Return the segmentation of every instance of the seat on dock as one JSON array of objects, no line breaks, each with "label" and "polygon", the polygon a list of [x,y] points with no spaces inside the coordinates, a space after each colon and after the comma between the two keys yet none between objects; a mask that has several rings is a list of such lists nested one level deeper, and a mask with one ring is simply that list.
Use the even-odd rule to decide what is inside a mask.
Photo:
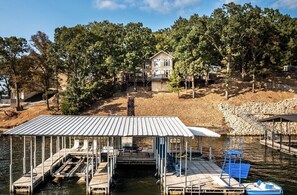
[{"label": "seat on dock", "polygon": [[96,153],[97,149],[97,140],[95,139],[94,138],[92,146],[91,151],[94,150]]},{"label": "seat on dock", "polygon": [[89,149],[88,148],[89,143],[87,139],[84,139],[83,145],[81,149],[79,150],[81,151]]},{"label": "seat on dock", "polygon": [[80,141],[79,139],[75,139],[74,142],[74,144],[72,148],[70,149],[75,150],[79,149]]}]

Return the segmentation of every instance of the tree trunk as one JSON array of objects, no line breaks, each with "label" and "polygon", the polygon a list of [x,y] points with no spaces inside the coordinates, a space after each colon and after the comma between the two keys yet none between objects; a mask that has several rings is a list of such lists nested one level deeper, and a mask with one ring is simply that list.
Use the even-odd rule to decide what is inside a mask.
[{"label": "tree trunk", "polygon": [[192,78],[192,98],[195,98],[195,80],[193,75]]},{"label": "tree trunk", "polygon": [[137,87],[136,76],[136,72],[134,70],[134,91],[136,92],[137,91]]},{"label": "tree trunk", "polygon": [[16,109],[17,111],[21,111],[22,110],[20,104],[20,100],[19,87],[17,82],[15,82],[16,97]]},{"label": "tree trunk", "polygon": [[60,103],[59,100],[59,80],[57,70],[56,73],[56,95],[55,93],[56,98],[57,110],[60,110],[59,103]]},{"label": "tree trunk", "polygon": [[48,99],[48,90],[45,90],[45,91],[44,95],[45,93],[45,97],[47,108],[47,110],[50,110],[49,100]]},{"label": "tree trunk", "polygon": [[229,96],[229,86],[230,72],[231,72],[230,69],[230,62],[231,58],[230,54],[228,54],[227,61],[227,70],[226,74],[225,87],[225,99],[228,100]]},{"label": "tree trunk", "polygon": [[252,92],[255,93],[255,68],[253,68],[253,72],[252,76],[253,80],[252,81]]},{"label": "tree trunk", "polygon": [[206,88],[208,86],[209,78],[209,72],[206,72],[205,83]]}]

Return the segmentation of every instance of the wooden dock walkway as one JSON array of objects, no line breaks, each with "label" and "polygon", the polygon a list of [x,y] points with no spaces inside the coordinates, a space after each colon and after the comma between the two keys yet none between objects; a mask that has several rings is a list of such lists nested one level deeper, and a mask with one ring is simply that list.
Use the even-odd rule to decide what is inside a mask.
[{"label": "wooden dock walkway", "polygon": [[72,149],[63,149],[59,152],[55,153],[52,157],[53,164],[51,164],[51,158],[46,159],[44,162],[44,167],[42,171],[42,163],[37,166],[38,167],[33,168],[33,180],[31,184],[31,173],[30,171],[14,182],[12,185],[13,192],[18,193],[32,193],[34,190],[36,188],[42,183],[44,178],[50,175],[51,169],[54,170],[63,162],[64,156],[64,154],[66,159]]},{"label": "wooden dock walkway", "polygon": [[270,140],[264,141],[266,140],[260,140],[260,144],[265,145],[268,147],[279,151],[290,155],[297,156],[297,150],[296,148],[291,146],[291,147],[288,146],[284,144],[285,143],[289,143],[284,141],[283,142],[283,144],[281,144],[278,142]]},{"label": "wooden dock walkway", "polygon": [[228,187],[228,176],[224,176],[223,178],[220,178],[221,168],[211,161],[188,161],[188,165],[187,184],[185,184],[185,175],[179,176],[174,173],[166,173],[166,194],[174,194],[197,193],[219,193],[230,194],[228,193],[244,194],[244,187],[239,185],[239,184],[235,179],[231,178],[230,183],[230,187]]},{"label": "wooden dock walkway", "polygon": [[108,190],[109,186],[108,179],[107,166],[108,166],[107,162],[101,162],[98,167],[94,175],[89,184],[89,188],[88,190],[89,194],[108,194]]}]

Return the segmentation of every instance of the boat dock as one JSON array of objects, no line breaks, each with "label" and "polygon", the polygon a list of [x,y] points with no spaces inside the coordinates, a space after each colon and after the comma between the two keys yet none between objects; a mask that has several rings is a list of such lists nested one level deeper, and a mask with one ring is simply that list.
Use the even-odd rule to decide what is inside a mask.
[{"label": "boat dock", "polygon": [[[130,165],[152,165],[156,167],[156,176],[160,178],[163,194],[207,193],[234,194],[244,194],[244,188],[234,179],[228,176],[222,175],[222,171],[212,160],[212,150],[210,142],[208,156],[203,156],[203,146],[202,137],[218,138],[221,136],[205,128],[187,127],[176,117],[139,117],[133,116],[129,117],[121,116],[69,116],[54,115],[50,116],[40,116],[3,134],[10,137],[10,179],[10,193],[33,193],[39,185],[43,183],[48,176],[61,178],[70,177],[81,177],[86,185],[86,194],[95,194],[99,193],[110,194],[114,171],[117,164]],[[23,177],[14,181],[13,174],[13,167],[15,163],[13,159],[13,143],[19,140],[20,135],[23,140],[24,155],[23,160]],[[151,137],[151,144],[146,148],[130,146],[123,145],[123,139],[129,137]],[[27,139],[30,139],[30,171],[25,170],[28,159],[26,155]],[[191,153],[198,148],[202,158],[194,160]],[[199,146],[193,149],[192,142],[193,137],[199,137]],[[45,160],[46,145],[50,147],[50,158]],[[41,165],[36,165],[37,154],[41,155]],[[37,136],[42,141],[42,148],[36,144]],[[53,139],[55,140],[56,149],[53,153]],[[179,172],[173,167],[179,167]],[[42,149],[40,154],[36,151]]]},{"label": "boat dock", "polygon": [[63,163],[64,160],[68,157],[69,153],[72,150],[66,149],[61,149],[59,155],[59,152],[53,155],[52,158],[49,158],[39,165],[27,173],[17,180],[12,184],[12,190],[16,193],[29,193],[39,186],[45,179],[46,177],[50,176],[52,170],[54,170]]},{"label": "boat dock", "polygon": [[228,184],[228,177],[224,177],[220,178],[220,176],[222,169],[213,162],[209,161],[197,160],[199,161],[192,161],[188,162],[187,179],[183,173],[181,176],[177,173],[172,172],[166,174],[166,194],[172,194],[199,193],[197,194],[204,193],[220,193],[227,194],[231,193],[244,194],[244,187],[239,185],[238,181],[232,178],[230,187]]}]

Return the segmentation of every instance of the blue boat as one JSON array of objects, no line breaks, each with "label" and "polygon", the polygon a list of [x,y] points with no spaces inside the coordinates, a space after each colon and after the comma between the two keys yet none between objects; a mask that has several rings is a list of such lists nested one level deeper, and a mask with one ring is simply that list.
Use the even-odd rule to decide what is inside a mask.
[{"label": "blue boat", "polygon": [[283,192],[282,187],[272,182],[262,182],[260,179],[258,182],[254,183],[242,183],[244,184],[241,184],[245,186],[246,194],[249,195],[283,195]]}]

